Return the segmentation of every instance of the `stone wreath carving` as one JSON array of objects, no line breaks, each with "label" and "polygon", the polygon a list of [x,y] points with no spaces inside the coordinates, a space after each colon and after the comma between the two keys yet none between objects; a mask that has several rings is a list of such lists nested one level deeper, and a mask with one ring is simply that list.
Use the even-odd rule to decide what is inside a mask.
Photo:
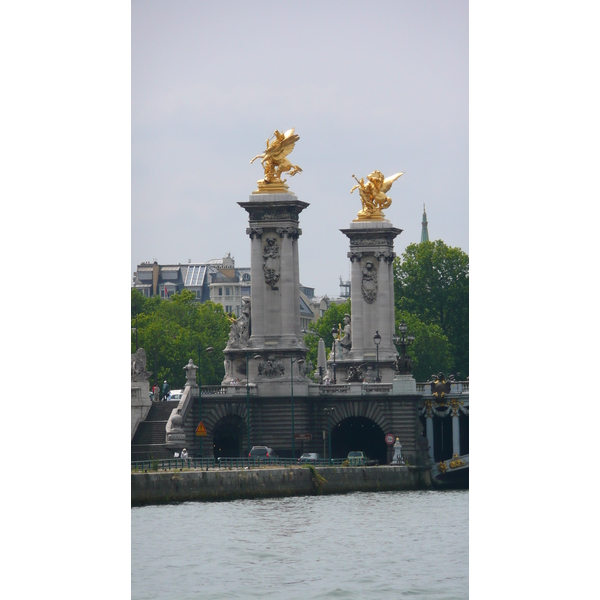
[{"label": "stone wreath carving", "polygon": [[282,362],[277,360],[274,355],[269,355],[266,361],[259,363],[258,368],[258,374],[269,379],[282,376],[284,375],[285,368]]},{"label": "stone wreath carving", "polygon": [[360,260],[362,257],[363,253],[361,252],[348,252],[347,255],[351,262],[353,262],[356,260],[360,262]]},{"label": "stone wreath carving", "polygon": [[377,268],[373,262],[367,261],[362,270],[362,283],[361,288],[364,300],[369,304],[371,304],[376,300],[378,291],[377,274]]},{"label": "stone wreath carving", "polygon": [[278,281],[280,276],[280,260],[278,243],[276,237],[267,237],[263,252],[263,269],[266,283],[273,289],[275,285]]}]

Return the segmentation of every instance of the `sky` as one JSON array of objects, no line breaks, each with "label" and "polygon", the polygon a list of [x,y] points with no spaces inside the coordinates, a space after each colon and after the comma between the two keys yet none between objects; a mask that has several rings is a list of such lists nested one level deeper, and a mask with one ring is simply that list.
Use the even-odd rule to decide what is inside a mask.
[{"label": "sky", "polygon": [[250,266],[250,241],[245,232],[248,214],[236,203],[247,201],[263,173],[259,160],[250,165],[250,159],[262,152],[273,131],[294,128],[300,139],[289,159],[304,170],[287,181],[291,192],[311,205],[300,214],[300,281],[320,295],[339,296],[339,278],[349,279],[348,240],[339,230],[348,227],[362,206],[357,192],[350,196],[354,173],[359,179],[378,169],[387,176],[404,171],[388,193],[393,203],[384,216],[404,232],[395,240],[395,251],[400,254],[408,244],[420,241],[423,204],[427,211],[430,238],[469,251],[468,124],[468,3],[423,1],[307,2],[283,5],[277,2],[220,2],[133,0],[131,18],[131,272],[143,261],[170,263],[202,262],[232,254],[238,266]]}]

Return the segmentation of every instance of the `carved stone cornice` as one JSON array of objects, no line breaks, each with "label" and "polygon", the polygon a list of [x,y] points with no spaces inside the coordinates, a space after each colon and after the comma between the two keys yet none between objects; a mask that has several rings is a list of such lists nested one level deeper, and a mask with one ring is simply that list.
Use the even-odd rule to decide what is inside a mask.
[{"label": "carved stone cornice", "polygon": [[261,238],[263,233],[263,228],[251,227],[250,227],[246,229],[246,234],[252,239],[254,239],[254,237]]}]

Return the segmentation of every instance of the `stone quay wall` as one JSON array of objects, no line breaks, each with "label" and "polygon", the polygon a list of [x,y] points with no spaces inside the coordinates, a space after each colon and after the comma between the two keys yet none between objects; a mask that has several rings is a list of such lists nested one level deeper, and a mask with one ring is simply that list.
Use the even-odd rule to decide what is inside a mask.
[{"label": "stone quay wall", "polygon": [[[228,500],[346,493],[360,491],[366,492],[431,489],[432,483],[429,468],[406,466],[381,466],[377,467],[322,467],[315,469],[316,477],[310,468],[274,468],[200,471],[201,470],[136,473],[131,474],[131,506],[191,501],[224,501]],[[326,481],[320,481],[318,476],[322,477]]]}]

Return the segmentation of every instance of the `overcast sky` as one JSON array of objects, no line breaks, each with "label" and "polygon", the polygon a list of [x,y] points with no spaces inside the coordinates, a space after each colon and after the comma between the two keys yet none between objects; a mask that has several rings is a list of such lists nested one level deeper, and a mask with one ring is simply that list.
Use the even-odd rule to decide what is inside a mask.
[{"label": "overcast sky", "polygon": [[353,2],[218,2],[133,0],[132,9],[132,273],[140,262],[156,260],[161,263],[205,261],[231,253],[238,266],[250,266],[250,241],[246,235],[247,213],[236,202],[247,201],[263,173],[258,160],[250,166],[250,159],[264,150],[265,141],[276,128],[282,131],[295,127],[300,138],[290,159],[304,171],[288,180],[291,192],[311,205],[300,215],[300,275],[302,284],[315,288],[316,294],[339,295],[339,277],[349,277],[348,240],[338,229],[347,227],[361,207],[357,191],[351,196],[352,174],[362,178],[377,168],[387,176],[404,170],[389,194],[393,202],[384,215],[404,232],[395,240],[398,255],[407,244],[420,241],[423,203],[427,210],[430,238],[468,250],[468,2],[430,2],[425,0]]}]

